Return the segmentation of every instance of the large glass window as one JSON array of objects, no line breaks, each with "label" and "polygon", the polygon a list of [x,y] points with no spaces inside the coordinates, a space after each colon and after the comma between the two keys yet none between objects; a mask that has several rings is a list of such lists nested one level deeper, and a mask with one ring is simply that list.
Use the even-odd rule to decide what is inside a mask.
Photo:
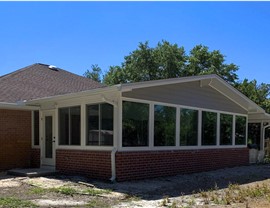
[{"label": "large glass window", "polygon": [[216,141],[217,123],[217,113],[211,112],[202,111],[202,145],[216,145]]},{"label": "large glass window", "polygon": [[246,143],[246,117],[242,116],[236,116],[236,120],[235,135],[235,145],[245,145]]},{"label": "large glass window", "polygon": [[220,117],[220,145],[232,145],[233,126],[233,115],[223,114],[221,112]]},{"label": "large glass window", "polygon": [[149,105],[147,104],[133,102],[123,101],[122,122],[122,143],[123,147],[142,146],[148,146],[149,142],[148,134],[149,130]]},{"label": "large glass window", "polygon": [[198,141],[198,112],[197,110],[185,109],[181,109],[180,112],[180,146],[193,146],[197,145]]},{"label": "large glass window", "polygon": [[102,104],[90,105],[87,106],[87,136],[86,145],[111,146],[113,145],[113,106],[109,104],[105,103]]},{"label": "large glass window", "polygon": [[34,141],[34,145],[39,145],[39,111],[34,111],[33,116],[34,116],[33,121],[33,133]]},{"label": "large glass window", "polygon": [[176,108],[172,107],[165,106],[159,105],[155,105],[154,108],[154,146],[175,146],[176,124]]},{"label": "large glass window", "polygon": [[80,105],[76,107],[60,108],[59,111],[59,128],[60,126],[59,133],[59,145],[80,145],[80,132],[81,128]]}]

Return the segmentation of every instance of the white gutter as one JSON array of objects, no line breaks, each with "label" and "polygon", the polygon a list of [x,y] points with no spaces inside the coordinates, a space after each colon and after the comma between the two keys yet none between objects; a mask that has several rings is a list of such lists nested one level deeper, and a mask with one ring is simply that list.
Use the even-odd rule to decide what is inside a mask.
[{"label": "white gutter", "polygon": [[17,110],[37,110],[40,109],[36,106],[28,106],[22,105],[18,103],[14,103],[0,102],[0,109],[4,109]]}]

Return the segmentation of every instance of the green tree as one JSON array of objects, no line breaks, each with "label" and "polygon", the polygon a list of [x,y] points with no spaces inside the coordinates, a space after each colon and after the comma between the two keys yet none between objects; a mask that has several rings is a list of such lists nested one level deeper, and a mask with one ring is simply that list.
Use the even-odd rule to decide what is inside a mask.
[{"label": "green tree", "polygon": [[238,66],[234,64],[225,64],[225,55],[221,54],[219,50],[209,51],[209,48],[205,46],[201,45],[197,45],[191,50],[189,55],[188,57],[188,61],[185,75],[188,76],[196,75],[211,74],[217,74],[229,83],[231,84],[235,84],[238,78],[236,71],[238,70]]},{"label": "green tree", "polygon": [[83,75],[83,76],[98,82],[101,82],[101,77],[102,71],[100,67],[96,64],[92,65],[91,64],[91,69],[89,70],[88,68],[87,70]]},{"label": "green tree", "polygon": [[109,71],[105,74],[104,83],[109,85],[121,83],[145,81],[180,77],[205,74],[212,74],[214,73],[220,76],[233,85],[238,78],[235,72],[239,69],[235,64],[225,64],[225,56],[217,50],[209,51],[208,47],[201,45],[197,45],[191,50],[189,55],[186,55],[184,47],[180,47],[176,44],[172,44],[167,41],[160,41],[156,47],[150,47],[148,42],[143,43],[139,43],[138,48],[133,51],[127,56],[124,57],[124,62],[119,66],[110,67]]},{"label": "green tree", "polygon": [[270,92],[270,84],[266,84],[264,83],[258,84],[256,80],[248,81],[248,79],[244,79],[244,81],[242,82],[236,83],[235,86],[236,88],[250,99],[263,108],[266,112],[270,113],[270,102],[269,98]]}]

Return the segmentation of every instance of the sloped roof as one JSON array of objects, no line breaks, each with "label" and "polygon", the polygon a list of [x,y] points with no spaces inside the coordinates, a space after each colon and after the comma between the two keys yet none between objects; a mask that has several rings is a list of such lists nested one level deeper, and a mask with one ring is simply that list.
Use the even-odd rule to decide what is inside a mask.
[{"label": "sloped roof", "polygon": [[36,99],[38,98],[47,97],[72,93],[104,87],[104,85],[87,78],[74,74],[59,68],[49,67],[49,65],[37,63],[0,77],[0,102],[15,103],[19,101]]}]

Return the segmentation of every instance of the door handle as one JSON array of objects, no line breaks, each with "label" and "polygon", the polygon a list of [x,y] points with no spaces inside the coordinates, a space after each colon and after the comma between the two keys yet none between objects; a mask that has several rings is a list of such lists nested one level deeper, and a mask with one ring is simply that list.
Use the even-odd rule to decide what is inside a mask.
[{"label": "door handle", "polygon": [[55,138],[54,136],[52,142],[56,143],[55,142]]}]

